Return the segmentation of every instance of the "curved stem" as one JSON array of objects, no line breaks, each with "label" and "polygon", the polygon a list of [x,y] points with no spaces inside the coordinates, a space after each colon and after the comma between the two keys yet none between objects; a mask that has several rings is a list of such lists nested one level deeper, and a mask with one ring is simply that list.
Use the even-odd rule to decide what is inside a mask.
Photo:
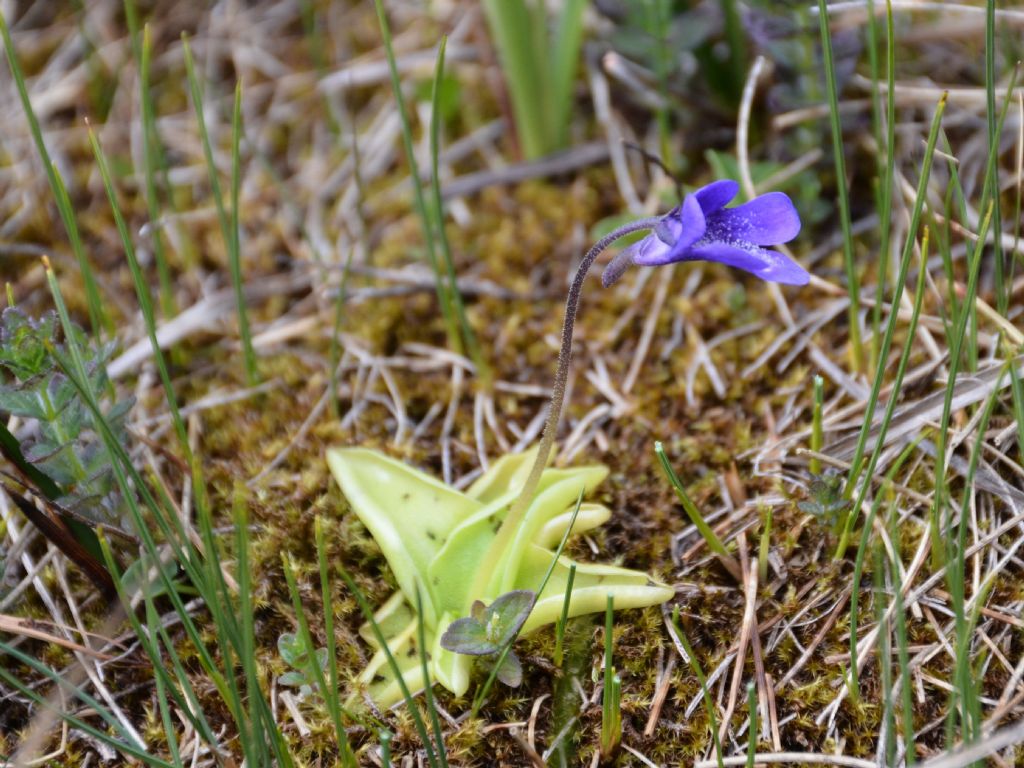
[{"label": "curved stem", "polygon": [[[623,236],[639,231],[653,229],[660,220],[659,216],[628,223],[606,235],[593,245],[584,256],[572,280],[567,297],[557,366],[548,413],[538,451],[526,481],[491,544],[482,562],[486,564],[496,564],[501,562],[501,557],[524,518],[550,456],[553,447],[562,409],[568,375],[572,357],[572,339],[575,320],[584,281],[597,256],[612,243]],[[491,598],[497,595],[483,595],[489,585],[482,582],[484,574],[478,574],[476,583],[470,595]],[[502,573],[499,581],[504,582],[506,576]],[[493,571],[485,576],[493,577]]]}]

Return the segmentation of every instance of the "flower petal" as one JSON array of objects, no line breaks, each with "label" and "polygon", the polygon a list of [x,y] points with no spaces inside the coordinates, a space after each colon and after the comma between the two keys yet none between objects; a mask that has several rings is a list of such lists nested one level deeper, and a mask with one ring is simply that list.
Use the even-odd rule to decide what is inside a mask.
[{"label": "flower petal", "polygon": [[681,223],[681,229],[673,246],[673,260],[680,260],[687,250],[707,234],[707,223],[706,213],[701,206],[699,198],[695,194],[687,197],[679,208],[679,219]]},{"label": "flower petal", "polygon": [[809,281],[809,274],[798,264],[781,253],[748,243],[745,248],[738,245],[721,242],[713,242],[690,249],[687,260],[702,260],[720,263],[746,271],[765,281],[793,285],[806,285]]},{"label": "flower petal", "polygon": [[684,199],[683,204],[664,217],[653,234],[646,237],[635,245],[633,263],[643,266],[656,266],[684,260],[688,250],[707,233],[707,224],[705,216],[694,194]]},{"label": "flower petal", "polygon": [[691,197],[695,197],[705,215],[713,213],[723,208],[735,197],[739,190],[739,185],[735,180],[723,179],[708,184],[692,193]]},{"label": "flower petal", "polygon": [[786,194],[779,192],[772,192],[760,196],[745,204],[733,208],[723,209],[708,218],[708,239],[730,242],[740,241],[757,245],[770,245],[788,242],[798,235],[801,225],[800,218],[791,200]]}]

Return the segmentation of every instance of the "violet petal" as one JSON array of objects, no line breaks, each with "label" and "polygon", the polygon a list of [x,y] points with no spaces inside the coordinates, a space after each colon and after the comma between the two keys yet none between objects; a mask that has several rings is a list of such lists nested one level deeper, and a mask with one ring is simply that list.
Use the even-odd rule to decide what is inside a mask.
[{"label": "violet petal", "polygon": [[806,285],[809,281],[809,275],[799,264],[777,251],[761,248],[751,244],[746,248],[722,242],[711,242],[692,248],[687,255],[686,260],[703,260],[720,263],[746,271],[766,281],[792,285]]},{"label": "violet petal", "polygon": [[740,187],[736,180],[724,179],[707,184],[687,197],[695,197],[705,215],[709,215],[723,208],[737,195]]},{"label": "violet petal", "polygon": [[707,224],[704,213],[694,196],[690,195],[686,198],[681,206],[668,214],[662,221],[665,226],[675,237],[673,244],[667,244],[663,239],[665,232],[660,237],[656,232],[639,242],[633,263],[644,266],[659,266],[684,259],[687,251],[707,233]]},{"label": "violet petal", "polygon": [[708,219],[708,239],[734,243],[739,241],[761,245],[770,245],[788,242],[798,235],[801,225],[798,213],[789,197],[782,192],[772,192],[760,196],[745,204],[733,208],[723,209]]}]

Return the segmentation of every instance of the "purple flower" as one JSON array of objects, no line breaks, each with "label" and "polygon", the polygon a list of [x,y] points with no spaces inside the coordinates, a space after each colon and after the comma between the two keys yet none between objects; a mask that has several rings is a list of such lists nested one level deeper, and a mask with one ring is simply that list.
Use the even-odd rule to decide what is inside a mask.
[{"label": "purple flower", "polygon": [[801,266],[781,253],[761,246],[788,242],[798,235],[801,225],[798,214],[790,198],[782,192],[769,192],[735,208],[724,207],[738,194],[740,184],[731,180],[719,180],[711,183],[688,195],[680,205],[658,221],[651,233],[624,251],[609,264],[601,278],[606,288],[620,278],[629,265],[654,266],[684,261],[711,261],[742,269],[766,281],[794,285],[803,285],[809,283],[809,275]]}]

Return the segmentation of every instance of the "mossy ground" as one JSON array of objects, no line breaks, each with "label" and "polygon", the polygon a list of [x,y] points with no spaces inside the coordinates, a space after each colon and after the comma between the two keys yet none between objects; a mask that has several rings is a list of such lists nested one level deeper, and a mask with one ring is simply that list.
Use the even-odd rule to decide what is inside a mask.
[{"label": "mossy ground", "polygon": [[[395,583],[374,541],[349,510],[323,459],[331,445],[359,445],[382,450],[437,476],[463,477],[502,454],[544,406],[561,326],[564,288],[596,222],[623,210],[614,175],[604,166],[509,186],[488,186],[464,200],[469,219],[448,228],[470,318],[492,372],[491,387],[469,372],[456,376],[431,282],[400,282],[389,272],[422,262],[422,233],[406,201],[406,170],[396,154],[344,205],[341,184],[322,192],[330,172],[351,156],[343,132],[331,134],[324,96],[317,91],[299,17],[288,4],[257,3],[234,21],[256,25],[261,12],[277,7],[287,20],[279,32],[293,47],[253,34],[299,82],[298,86],[197,44],[210,64],[210,102],[225,126],[227,84],[242,75],[252,100],[245,117],[251,141],[243,192],[245,282],[256,287],[276,276],[313,274],[312,284],[251,303],[257,334],[296,324],[300,330],[259,346],[261,391],[226,403],[246,386],[233,313],[228,311],[174,347],[171,371],[180,403],[186,407],[216,395],[225,399],[188,416],[214,509],[224,527],[239,492],[250,509],[258,665],[268,692],[285,668],[276,648],[279,635],[297,628],[279,557],[288,551],[298,567],[302,601],[317,645],[323,645],[323,612],[334,613],[342,680],[350,684],[371,655],[356,633],[362,621],[353,598],[336,583],[332,606],[321,605],[312,525],[317,515],[326,520],[330,561],[343,564],[375,606],[393,591]],[[588,283],[578,323],[573,383],[561,437],[609,400],[600,382],[621,382],[633,365],[639,337],[652,334],[623,412],[602,415],[584,435],[571,463],[604,462],[612,473],[596,495],[614,511],[611,521],[571,551],[574,557],[644,569],[679,587],[674,607],[707,675],[718,669],[737,642],[744,615],[744,589],[691,537],[677,538],[689,524],[657,464],[652,443],[660,439],[698,508],[712,513],[724,539],[746,536],[755,559],[765,516],[746,500],[772,496],[774,563],[756,601],[765,671],[779,682],[811,642],[818,642],[802,671],[774,696],[781,741],[782,750],[875,755],[886,693],[874,662],[864,668],[859,701],[844,700],[832,728],[815,721],[836,696],[849,648],[848,592],[853,561],[832,562],[835,535],[796,507],[797,487],[754,471],[754,457],[766,446],[807,426],[814,361],[807,352],[746,371],[785,329],[778,302],[766,285],[714,265],[687,265],[657,273],[636,290],[637,271],[611,291]],[[100,133],[119,171],[122,204],[137,233],[147,218],[131,138],[134,105],[128,58],[94,58],[101,72],[44,116],[68,178],[88,251],[124,347],[142,336],[132,286],[79,120],[96,112],[87,84],[112,81],[110,111]],[[238,44],[215,18],[196,25],[159,2],[149,12],[161,61],[153,92],[176,165],[187,178],[168,189],[170,259],[180,309],[229,284],[225,252],[202,175],[193,115],[180,83],[179,31]],[[675,764],[709,754],[710,726],[704,706],[684,712],[700,691],[691,669],[678,658],[651,736],[644,732],[661,671],[676,652],[659,609],[616,614],[615,663],[622,676],[624,742],[657,764]],[[537,702],[537,749],[554,739],[553,712],[580,702],[552,664],[553,632],[545,629],[516,645],[527,675],[520,689],[498,688],[477,719],[446,720],[446,746],[453,765],[525,765],[524,751],[506,725],[528,721]],[[50,307],[35,254],[50,253],[72,310],[84,322],[85,297],[36,160],[16,157],[25,140],[2,149],[13,179],[35,205],[10,237],[18,245],[3,271],[20,306],[33,313]],[[108,684],[156,752],[163,742],[148,670],[129,657],[106,668]],[[453,139],[498,115],[502,104],[489,89],[494,67],[459,64],[462,108],[445,128]],[[327,712],[314,700],[300,704],[308,735],[280,708],[280,725],[300,761],[330,766],[336,751]],[[363,3],[341,12],[318,8],[346,38],[334,44],[344,61],[380,60],[372,5]],[[705,149],[729,152],[735,137],[719,103],[702,104],[698,93],[682,123],[710,125],[680,148],[680,161],[699,169]],[[70,14],[14,30],[23,67],[34,77],[76,31]],[[306,421],[329,391],[335,289],[348,253],[320,253],[312,243],[334,242],[359,253],[343,310],[338,398]],[[588,696],[602,664],[601,623],[582,618],[571,626],[569,644]],[[338,97],[365,140],[372,117],[393,98],[386,82],[376,82]],[[35,712],[1,687],[0,754],[12,751]],[[579,711],[569,753],[586,762],[598,747],[601,706],[591,700]],[[185,479],[161,451],[173,451],[170,431],[140,416],[133,429],[160,447],[153,461],[178,494]],[[848,362],[848,330],[840,315],[814,332],[812,342],[844,370]],[[138,412],[162,416],[167,408],[148,366],[117,385],[139,396]],[[402,707],[379,716],[395,734],[394,755],[414,755],[419,740]],[[785,291],[788,312],[799,319],[835,298],[820,287]],[[946,692],[928,683],[913,719],[922,730],[946,712]],[[217,726],[231,721],[194,659],[187,658],[206,713]],[[419,11],[396,10],[405,48],[429,47],[436,34],[408,26]],[[106,608],[70,570],[88,625],[101,626]],[[71,662],[68,651],[28,639],[21,646],[58,670]],[[378,738],[375,730],[357,722],[350,736],[368,765]],[[796,246],[798,256],[835,231],[831,220],[812,223]],[[127,44],[121,14],[108,2],[101,36]],[[992,590],[995,605],[1020,604],[1020,582],[1008,577]],[[998,699],[1010,675],[994,663],[983,677],[984,694]],[[911,646],[936,643],[935,624],[915,619],[908,634]],[[860,594],[861,633],[877,619],[868,575]],[[933,681],[950,679],[950,659],[939,653],[921,668]],[[81,764],[94,746],[72,737],[60,764]],[[724,385],[718,393],[706,369],[692,373],[708,341],[720,339],[707,354]],[[837,249],[814,268],[817,275],[837,282],[842,263]],[[944,746],[943,728],[935,726],[916,740],[922,755]],[[53,618],[37,596],[17,603],[19,617]],[[755,154],[785,155],[783,141],[767,130]],[[577,139],[600,135],[582,100]],[[922,467],[900,482],[928,493],[933,480]],[[483,160],[478,154],[445,169],[455,175],[480,170]],[[438,692],[441,707],[457,719],[469,704]],[[717,702],[733,677],[731,663],[711,687]],[[747,721],[742,695],[730,722],[732,735]],[[769,650],[767,641],[801,610],[806,612]],[[1022,650],[1015,634],[1002,650],[1012,662]],[[230,570],[235,554],[226,535],[221,555]],[[44,586],[58,589],[52,567],[39,574]],[[509,135],[491,149],[515,157]],[[6,670],[30,680],[31,672],[5,659]],[[817,634],[835,609],[841,616],[821,639]],[[746,735],[726,742],[728,752],[745,750]],[[609,764],[635,765],[633,756],[621,751]],[[478,418],[480,403],[493,406],[494,420]],[[906,554],[917,544],[912,528],[901,545]],[[696,169],[686,180],[695,186],[708,178]],[[698,289],[689,284],[695,269],[704,271]],[[440,31],[453,19],[443,16],[430,22]],[[860,196],[858,212],[870,210],[871,198]],[[748,657],[742,680],[756,674]],[[1004,409],[991,426],[1010,423]]]}]

